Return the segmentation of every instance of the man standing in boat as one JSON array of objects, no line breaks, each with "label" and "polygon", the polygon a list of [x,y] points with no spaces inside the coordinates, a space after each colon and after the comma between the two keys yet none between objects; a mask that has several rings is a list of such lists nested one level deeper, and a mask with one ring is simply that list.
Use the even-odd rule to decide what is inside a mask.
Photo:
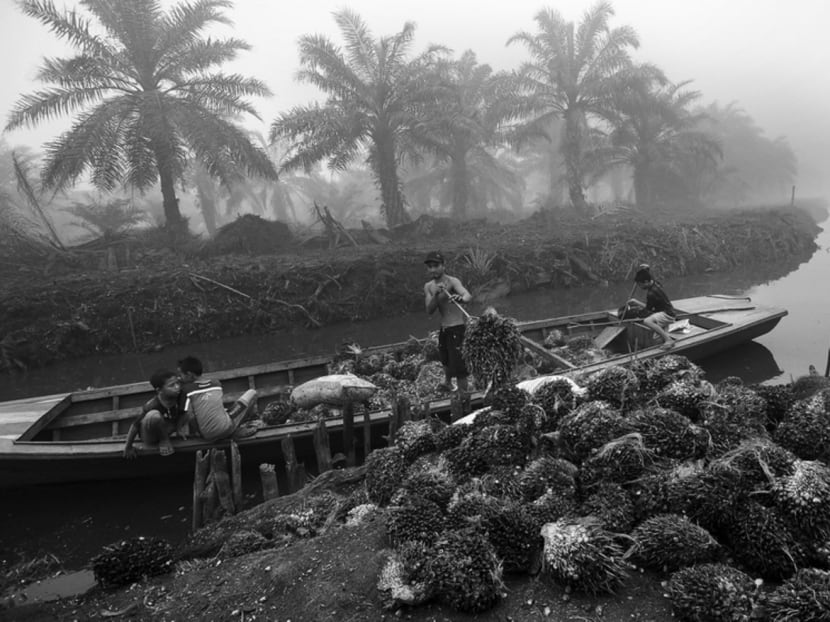
[{"label": "man standing in boat", "polygon": [[156,395],[142,409],[141,413],[130,426],[123,450],[123,457],[134,458],[137,454],[133,444],[139,432],[142,444],[149,447],[158,447],[160,455],[165,456],[174,453],[170,438],[173,433],[178,431],[181,437],[186,437],[186,415],[178,402],[182,384],[177,374],[169,370],[157,370],[150,378],[150,382],[156,391]]},{"label": "man standing in boat", "polygon": [[424,287],[426,312],[431,316],[437,309],[441,316],[441,326],[439,334],[439,356],[444,369],[445,382],[437,388],[449,392],[453,391],[452,378],[456,378],[458,391],[463,394],[468,391],[468,372],[462,356],[462,347],[467,316],[459,304],[471,301],[472,296],[458,278],[445,274],[445,257],[438,251],[433,251],[426,256],[425,261],[430,278]]}]

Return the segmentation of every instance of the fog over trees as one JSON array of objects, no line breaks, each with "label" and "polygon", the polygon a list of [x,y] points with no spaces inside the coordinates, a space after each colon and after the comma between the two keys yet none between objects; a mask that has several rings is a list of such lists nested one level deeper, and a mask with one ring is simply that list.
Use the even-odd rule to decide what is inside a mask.
[{"label": "fog over trees", "polygon": [[[257,104],[270,94],[267,75],[246,76],[223,69],[241,54],[253,54],[243,32],[217,39],[210,28],[230,25],[236,8],[225,0],[181,2],[85,0],[76,12],[49,0],[23,0],[17,7],[74,50],[69,56],[44,58],[36,76],[42,88],[20,95],[6,115],[6,132],[58,118],[68,119],[72,126],[39,149],[25,151],[0,141],[0,227],[53,240],[46,223],[56,223],[64,240],[157,224],[173,230],[186,221],[190,230],[213,235],[223,224],[248,213],[306,228],[314,221],[313,204],[325,205],[344,226],[394,227],[425,214],[506,219],[523,217],[541,207],[570,207],[588,214],[599,204],[627,204],[642,209],[688,210],[787,202],[800,165],[786,137],[768,136],[738,101],[712,101],[695,85],[694,76],[668,76],[656,58],[640,64],[631,57],[641,42],[634,24],[618,24],[612,3],[597,2],[574,21],[547,7],[528,17],[526,30],[502,33],[506,46],[524,51],[523,63],[512,71],[495,71],[478,50],[451,50],[440,42],[419,43],[416,23],[402,19],[399,30],[378,33],[356,12],[345,8],[330,16],[337,34],[306,33],[297,41],[297,64],[272,70],[293,73],[298,82],[315,86],[320,96],[268,119],[258,116]],[[14,168],[13,154],[25,162],[36,202]],[[245,129],[250,118],[263,124],[260,133]]]}]

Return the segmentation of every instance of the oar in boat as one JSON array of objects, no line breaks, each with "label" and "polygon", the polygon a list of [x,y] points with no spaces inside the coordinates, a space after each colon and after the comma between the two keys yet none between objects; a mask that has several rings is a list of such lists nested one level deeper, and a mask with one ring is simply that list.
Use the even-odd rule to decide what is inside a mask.
[{"label": "oar in boat", "polygon": [[[528,338],[521,334],[519,338],[524,346],[528,349],[551,362],[558,364],[567,368],[574,368],[577,366],[565,359],[549,351],[541,345]],[[464,309],[457,300],[450,296],[450,300],[458,307],[468,320],[475,318]]]}]

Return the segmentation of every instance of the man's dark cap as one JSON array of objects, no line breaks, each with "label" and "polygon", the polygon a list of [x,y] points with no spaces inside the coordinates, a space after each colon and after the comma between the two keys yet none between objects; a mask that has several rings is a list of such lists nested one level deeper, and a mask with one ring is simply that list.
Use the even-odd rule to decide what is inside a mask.
[{"label": "man's dark cap", "polygon": [[427,255],[424,261],[425,264],[435,263],[437,264],[441,264],[445,263],[443,254],[439,251],[430,251]]},{"label": "man's dark cap", "polygon": [[635,274],[634,282],[641,283],[646,282],[654,280],[650,271],[650,267],[646,264],[641,264]]}]

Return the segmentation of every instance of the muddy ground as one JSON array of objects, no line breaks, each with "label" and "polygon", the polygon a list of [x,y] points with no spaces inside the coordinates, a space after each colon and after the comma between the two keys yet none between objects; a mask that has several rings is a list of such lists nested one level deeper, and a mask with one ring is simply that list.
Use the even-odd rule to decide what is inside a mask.
[{"label": "muddy ground", "polygon": [[425,273],[422,261],[425,251],[440,248],[448,259],[448,272],[460,277],[482,303],[519,291],[539,287],[561,288],[631,279],[635,265],[647,261],[663,281],[677,275],[724,271],[750,263],[799,261],[813,253],[818,228],[806,210],[783,208],[744,211],[648,212],[627,209],[592,217],[563,210],[543,210],[520,222],[509,224],[427,217],[389,232],[351,232],[355,245],[342,235],[334,248],[332,238],[289,239],[257,217],[246,216],[229,226],[221,245],[191,240],[174,252],[159,243],[160,236],[154,234],[99,241],[57,255],[4,257],[0,296],[0,371],[22,369],[92,354],[148,351],[174,344],[189,344],[242,335],[272,333],[298,326],[312,327],[379,317],[392,317],[421,309]]},{"label": "muddy ground", "polygon": [[[671,619],[671,608],[660,583],[668,577],[633,570],[629,580],[616,595],[593,596],[571,593],[540,574],[506,576],[501,602],[492,609],[480,614],[461,614],[447,606],[432,602],[415,607],[393,603],[378,587],[378,578],[391,551],[381,511],[355,527],[336,522],[313,538],[286,537],[272,548],[227,559],[221,556],[178,562],[174,573],[141,581],[125,588],[110,590],[95,588],[86,595],[54,602],[17,606],[0,611],[2,619],[31,622],[52,622],[70,620],[97,620],[174,621],[182,620],[300,622],[371,622],[402,619],[418,622],[461,620],[531,622],[549,620],[581,622],[598,621],[662,621]],[[294,506],[301,497],[310,494],[307,490],[260,505],[214,526],[214,531],[186,543],[178,552],[192,553],[200,545],[257,523],[266,514]]]}]

